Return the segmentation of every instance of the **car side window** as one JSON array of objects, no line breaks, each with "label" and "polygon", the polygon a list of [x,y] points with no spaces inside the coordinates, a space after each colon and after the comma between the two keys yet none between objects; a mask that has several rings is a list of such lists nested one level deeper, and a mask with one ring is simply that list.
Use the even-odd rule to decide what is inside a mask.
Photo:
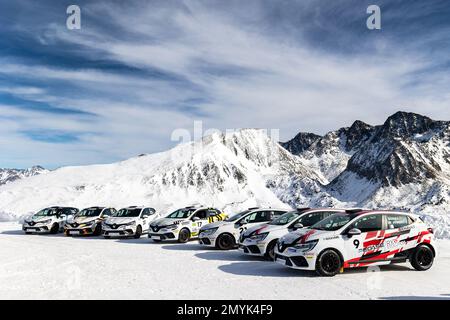
[{"label": "car side window", "polygon": [[111,214],[111,213],[110,209],[105,209],[103,212],[103,216],[106,217],[110,216]]},{"label": "car side window", "polygon": [[382,215],[380,214],[375,214],[373,215],[365,216],[361,218],[354,222],[350,228],[351,229],[355,228],[361,230],[362,233],[366,232],[377,231],[381,230],[382,228]]},{"label": "car side window", "polygon": [[316,223],[322,220],[323,214],[323,212],[312,212],[301,217],[296,223],[300,223],[304,226],[311,226]]},{"label": "car side window", "polygon": [[389,229],[395,229],[405,227],[412,223],[407,215],[389,214],[385,214],[386,220],[386,228]]},{"label": "car side window", "polygon": [[197,217],[201,219],[207,219],[208,215],[208,210],[199,210],[195,215],[195,217]]},{"label": "car side window", "polygon": [[251,214],[247,220],[248,223],[252,223],[265,222],[270,220],[270,217],[273,212],[271,211],[259,211],[252,214]]}]

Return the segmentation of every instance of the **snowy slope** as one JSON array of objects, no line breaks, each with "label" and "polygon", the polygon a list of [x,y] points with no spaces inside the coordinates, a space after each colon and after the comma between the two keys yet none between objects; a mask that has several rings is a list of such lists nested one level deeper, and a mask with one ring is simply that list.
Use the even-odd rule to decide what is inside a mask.
[{"label": "snowy slope", "polygon": [[330,278],[316,276],[314,272],[306,272],[291,269],[257,257],[248,257],[235,250],[225,252],[202,247],[195,241],[184,244],[170,243],[156,244],[147,238],[135,239],[107,240],[95,237],[71,238],[61,235],[24,235],[18,223],[0,223],[0,254],[2,258],[0,266],[0,299],[210,299],[255,299],[259,300],[282,299],[415,299],[424,298],[449,299],[450,277],[450,240],[436,241],[438,255],[432,268],[425,272],[417,272],[408,263],[372,269],[346,270],[343,274]]},{"label": "snowy slope", "polygon": [[0,187],[0,212],[19,217],[43,207],[56,204],[80,207],[96,205],[108,205],[119,207],[130,205],[149,205],[163,211],[195,203],[200,203],[231,211],[258,205],[268,205],[288,207],[278,199],[272,189],[277,189],[280,183],[291,179],[302,180],[306,184],[317,184],[320,179],[314,172],[306,167],[295,157],[269,138],[262,130],[246,129],[232,134],[214,134],[196,142],[180,145],[167,152],[133,158],[119,163],[78,167],[65,167],[46,174],[14,182]]}]

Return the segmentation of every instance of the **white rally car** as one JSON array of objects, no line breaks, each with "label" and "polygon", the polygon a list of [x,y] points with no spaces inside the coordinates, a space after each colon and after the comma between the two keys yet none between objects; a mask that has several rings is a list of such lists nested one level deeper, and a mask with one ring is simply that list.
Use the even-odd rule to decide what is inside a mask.
[{"label": "white rally car", "polygon": [[48,233],[55,234],[63,230],[65,223],[78,213],[78,209],[70,207],[56,207],[52,207],[46,208],[25,219],[22,226],[23,231],[27,234],[36,233]]},{"label": "white rally car", "polygon": [[102,232],[102,222],[112,215],[116,213],[116,209],[112,208],[98,207],[90,207],[82,210],[66,223],[64,227],[64,232],[66,236],[77,235],[94,235],[99,236]]},{"label": "white rally car", "polygon": [[321,221],[310,228],[296,231],[280,239],[276,251],[276,261],[291,268],[309,270],[315,270],[321,276],[334,276],[345,268],[368,267],[409,261],[416,270],[428,270],[432,265],[436,253],[433,241],[433,230],[424,223],[421,218],[413,214],[388,211],[352,211],[336,214]]},{"label": "white rally car", "polygon": [[199,243],[203,245],[214,247],[223,250],[229,250],[235,248],[237,245],[238,240],[241,233],[249,228],[267,223],[287,212],[288,210],[268,208],[249,208],[249,209],[234,215],[224,221],[220,221],[203,226],[200,230],[199,235]]},{"label": "white rally car", "polygon": [[275,257],[275,249],[277,241],[283,236],[292,231],[302,228],[310,226],[329,216],[338,212],[343,212],[346,210],[334,209],[321,209],[299,208],[296,210],[288,212],[265,225],[253,227],[242,233],[239,239],[239,250],[248,255],[263,256],[268,258],[273,261]]},{"label": "white rally car", "polygon": [[155,208],[147,207],[129,206],[131,207],[124,208],[112,214],[102,225],[102,233],[105,238],[118,237],[133,237],[137,239],[141,237],[142,234],[148,233],[150,223],[161,216],[156,213]]},{"label": "white rally car", "polygon": [[153,241],[158,242],[165,240],[176,240],[179,242],[184,243],[198,236],[199,229],[203,226],[213,222],[225,220],[228,216],[217,209],[205,207],[192,206],[179,209],[173,212],[166,217],[155,221],[151,224],[150,229],[149,236]]}]

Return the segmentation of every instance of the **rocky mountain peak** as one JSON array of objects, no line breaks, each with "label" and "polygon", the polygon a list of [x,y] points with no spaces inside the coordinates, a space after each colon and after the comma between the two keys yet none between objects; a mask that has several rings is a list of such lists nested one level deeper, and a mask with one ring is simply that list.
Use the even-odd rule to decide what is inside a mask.
[{"label": "rocky mountain peak", "polygon": [[380,133],[383,136],[405,137],[409,137],[415,134],[419,134],[424,133],[430,130],[435,128],[439,123],[438,121],[434,121],[428,117],[414,113],[408,112],[399,111],[387,118],[384,124],[381,126]]},{"label": "rocky mountain peak", "polygon": [[321,138],[321,136],[313,133],[305,132],[300,132],[292,139],[286,142],[279,143],[284,147],[284,148],[293,154],[297,155],[301,153],[307,149],[315,142]]}]

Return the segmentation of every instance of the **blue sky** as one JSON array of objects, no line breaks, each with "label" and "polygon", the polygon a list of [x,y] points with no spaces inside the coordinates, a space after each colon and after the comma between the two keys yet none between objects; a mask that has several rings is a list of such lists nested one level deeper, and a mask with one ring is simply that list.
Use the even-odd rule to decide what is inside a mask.
[{"label": "blue sky", "polygon": [[[37,1],[20,0],[0,2],[0,167],[26,167],[37,164],[52,168],[63,166],[113,162],[140,154],[162,151],[176,144],[170,135],[177,128],[193,129],[193,121],[202,120],[204,128],[222,129],[255,127],[280,129],[281,139],[286,141],[300,131],[309,131],[321,134],[352,123],[356,118],[373,124],[382,123],[387,116],[399,110],[415,111],[439,119],[450,120],[450,60],[450,7],[446,1],[367,1],[281,0],[127,1]],[[382,12],[382,30],[371,31],[366,28],[366,7],[371,4],[380,5]],[[71,4],[80,5],[82,13],[82,30],[66,30],[66,7]]]}]

